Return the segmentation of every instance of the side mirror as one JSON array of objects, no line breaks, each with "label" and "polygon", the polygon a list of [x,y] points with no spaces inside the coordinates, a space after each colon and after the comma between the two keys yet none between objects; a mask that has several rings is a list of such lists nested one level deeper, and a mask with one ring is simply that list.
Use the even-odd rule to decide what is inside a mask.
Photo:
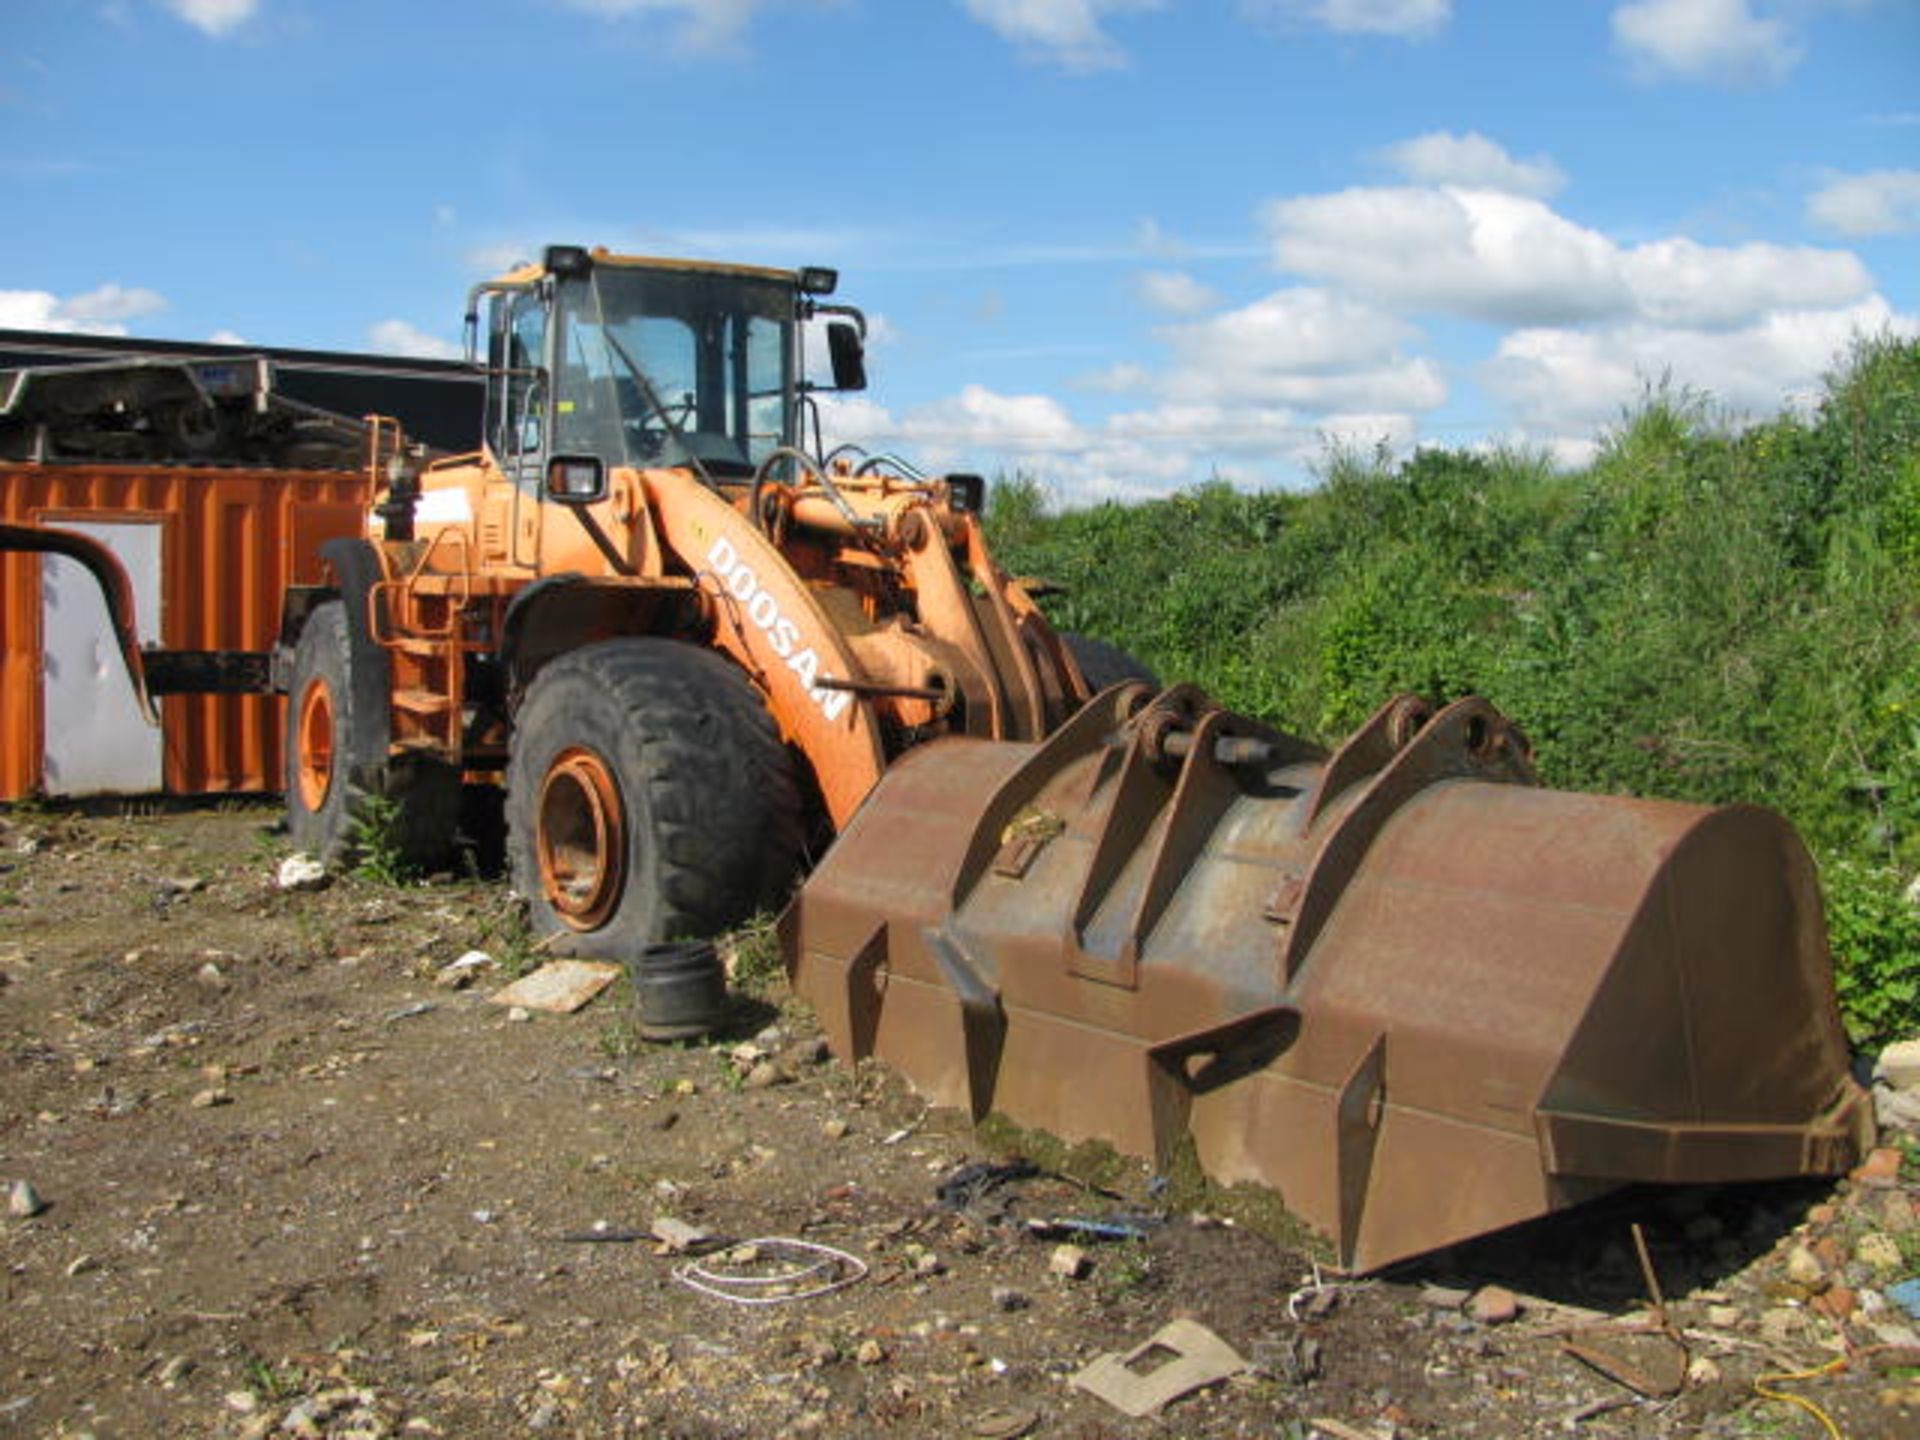
[{"label": "side mirror", "polygon": [[833,322],[827,326],[827,337],[831,360],[835,389],[842,391],[860,391],[867,387],[862,339],[856,325],[846,322]]},{"label": "side mirror", "polygon": [[591,505],[605,498],[607,491],[606,471],[602,460],[598,456],[561,455],[550,458],[546,468],[546,489],[548,497],[557,503],[580,506]]}]

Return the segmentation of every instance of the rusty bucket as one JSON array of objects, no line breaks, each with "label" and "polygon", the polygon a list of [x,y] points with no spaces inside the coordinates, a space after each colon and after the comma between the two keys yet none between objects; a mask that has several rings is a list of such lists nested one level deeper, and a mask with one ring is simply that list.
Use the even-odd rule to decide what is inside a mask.
[{"label": "rusty bucket", "polygon": [[1486,702],[1469,698],[1436,713],[1414,696],[1391,701],[1333,755],[1213,706],[1194,690],[1107,690],[1041,745],[951,739],[920,748],[887,774],[782,920],[789,969],[844,1060],[878,1055],[938,1102],[1166,1161],[1186,1142],[1215,1181],[1263,1183],[1362,1272],[1571,1204],[1629,1182],[1712,1182],[1837,1173],[1871,1141],[1870,1107],[1849,1075],[1812,863],[1790,826],[1771,811],[1561,793],[1538,787],[1524,737]]}]

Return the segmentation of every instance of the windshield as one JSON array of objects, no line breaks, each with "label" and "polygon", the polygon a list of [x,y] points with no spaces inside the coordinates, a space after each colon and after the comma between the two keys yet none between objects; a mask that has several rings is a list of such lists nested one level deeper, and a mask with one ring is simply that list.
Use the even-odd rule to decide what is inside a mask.
[{"label": "windshield", "polygon": [[554,351],[554,450],[597,454],[612,464],[672,467],[698,459],[712,474],[748,475],[776,447],[788,443],[795,304],[794,291],[772,279],[607,266],[559,284]]}]

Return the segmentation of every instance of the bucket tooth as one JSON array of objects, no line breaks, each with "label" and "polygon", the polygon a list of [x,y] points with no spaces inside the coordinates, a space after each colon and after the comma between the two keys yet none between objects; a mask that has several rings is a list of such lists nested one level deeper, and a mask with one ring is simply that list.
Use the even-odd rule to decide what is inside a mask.
[{"label": "bucket tooth", "polygon": [[795,988],[814,1003],[843,1058],[878,1055],[935,1101],[1162,1160],[1189,1142],[1203,1170],[1221,1183],[1259,1182],[1332,1241],[1343,1265],[1362,1271],[1543,1214],[1633,1181],[1695,1182],[1838,1173],[1872,1140],[1870,1108],[1848,1072],[1813,866],[1792,829],[1772,812],[1552,792],[1537,786],[1524,736],[1486,702],[1469,698],[1437,712],[1410,696],[1390,702],[1332,756],[1212,706],[1190,688],[1151,697],[1141,689],[1106,691],[1041,745],[948,740],[917,748],[886,776],[784,916],[782,931]]}]

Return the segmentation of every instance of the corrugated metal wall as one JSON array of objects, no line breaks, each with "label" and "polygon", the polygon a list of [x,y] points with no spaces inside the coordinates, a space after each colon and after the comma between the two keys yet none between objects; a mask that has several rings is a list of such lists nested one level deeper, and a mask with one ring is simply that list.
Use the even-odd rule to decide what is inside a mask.
[{"label": "corrugated metal wall", "polygon": [[[274,642],[284,587],[321,580],[318,546],[329,537],[362,533],[371,488],[362,473],[93,464],[48,466],[0,463],[0,522],[58,525],[63,520],[157,520],[161,526],[163,611],[159,630],[163,648],[194,650],[265,650]],[[179,794],[280,789],[283,700],[268,696],[174,696],[163,700],[164,789]],[[41,564],[38,554],[0,554],[0,800],[31,795],[41,784],[44,745]]]}]

